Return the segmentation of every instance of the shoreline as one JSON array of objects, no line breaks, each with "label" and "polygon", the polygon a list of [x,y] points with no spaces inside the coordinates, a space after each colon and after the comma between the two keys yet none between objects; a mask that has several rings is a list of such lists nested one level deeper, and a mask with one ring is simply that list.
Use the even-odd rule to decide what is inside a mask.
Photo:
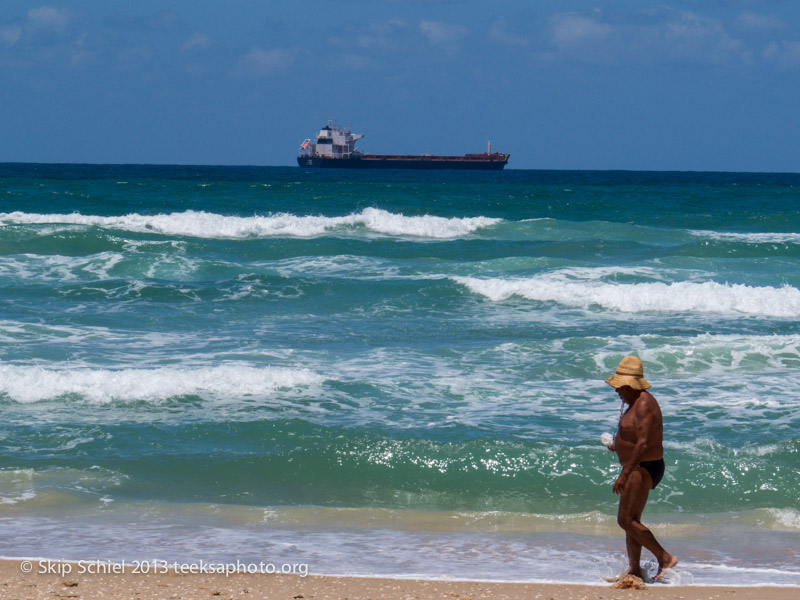
[{"label": "shoreline", "polygon": [[[613,589],[610,584],[575,584],[396,578],[363,576],[297,575],[258,573],[181,573],[171,570],[157,573],[134,574],[131,567],[119,572],[85,573],[40,573],[35,564],[32,572],[24,573],[22,569],[25,559],[0,559],[0,589],[4,598],[73,598],[81,600],[106,600],[110,598],[134,597],[140,600],[186,599],[190,598],[214,600],[248,598],[278,599],[349,600],[375,599],[388,600],[425,600],[432,598],[459,600],[499,599],[504,600],[530,599],[553,600],[607,600],[637,597],[670,600],[794,600],[800,587],[763,585],[749,586],[673,586],[661,584],[649,584],[646,590],[627,590]],[[68,561],[49,561],[64,566]],[[37,563],[47,559],[28,559]],[[71,561],[75,565],[82,561]]]},{"label": "shoreline", "polygon": [[[223,561],[208,561],[202,560],[186,563],[178,561],[115,561],[96,559],[56,559],[40,557],[10,557],[0,556],[0,573],[4,570],[6,563],[16,566],[21,575],[33,577],[59,574],[64,579],[80,577],[112,576],[139,577],[166,576],[219,576],[226,578],[256,576],[284,578],[295,578],[300,581],[312,578],[355,580],[377,580],[384,581],[465,584],[559,586],[597,588],[610,588],[613,582],[604,580],[581,582],[553,579],[542,580],[536,579],[525,580],[470,578],[454,576],[347,574],[308,572],[304,575],[297,572],[236,571],[226,573],[221,569],[213,573],[200,571],[199,565],[204,565],[208,568],[230,564]],[[724,585],[712,583],[680,583],[674,584],[651,581],[646,586],[661,589],[695,588],[746,589],[781,589],[800,590],[800,584],[768,583],[741,583]],[[50,563],[55,569],[60,565],[69,565],[67,572],[38,573],[39,563]],[[135,572],[136,564],[159,564],[157,570],[150,572]],[[20,565],[25,562],[33,564],[33,571],[23,571]],[[101,568],[100,572],[89,570],[77,571],[81,564],[85,568]],[[243,567],[254,563],[242,563]]]}]

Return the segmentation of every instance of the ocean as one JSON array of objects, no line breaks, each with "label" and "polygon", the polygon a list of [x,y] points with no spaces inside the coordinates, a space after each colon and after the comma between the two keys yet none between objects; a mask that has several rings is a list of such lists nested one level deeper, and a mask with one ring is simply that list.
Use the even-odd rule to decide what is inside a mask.
[{"label": "ocean", "polygon": [[0,172],[0,535],[4,556],[80,560],[305,564],[311,574],[600,583],[626,568],[624,536],[616,524],[616,457],[600,444],[600,435],[615,430],[620,400],[604,381],[625,354],[639,355],[664,415],[666,477],[651,495],[642,520],[680,561],[670,581],[685,584],[800,584],[800,174],[508,171],[500,172],[329,171],[293,168],[2,164]]}]

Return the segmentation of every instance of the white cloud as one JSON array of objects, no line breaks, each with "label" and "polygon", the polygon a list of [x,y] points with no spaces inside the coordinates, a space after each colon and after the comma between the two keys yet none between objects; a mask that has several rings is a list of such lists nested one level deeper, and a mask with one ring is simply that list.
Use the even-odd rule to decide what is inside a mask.
[{"label": "white cloud", "polygon": [[256,76],[264,76],[288,68],[294,61],[295,53],[282,49],[275,49],[267,50],[255,48],[240,59],[238,67],[239,72]]},{"label": "white cloud", "polygon": [[668,39],[679,41],[686,40],[702,40],[717,36],[724,33],[722,25],[717,21],[689,12],[681,12],[678,17],[672,19],[666,23],[666,30]]},{"label": "white cloud", "polygon": [[786,29],[786,24],[779,18],[773,15],[766,15],[750,12],[746,12],[739,15],[736,20],[737,24],[746,29],[762,31],[778,31]]},{"label": "white cloud", "polygon": [[529,44],[528,38],[511,31],[505,18],[501,17],[494,22],[490,28],[488,34],[489,40],[503,45],[512,46],[525,46]]},{"label": "white cloud", "polygon": [[764,50],[762,55],[765,60],[776,64],[783,68],[787,69],[800,67],[800,41],[784,41],[778,42],[772,41]]},{"label": "white cloud", "polygon": [[732,60],[747,61],[749,53],[741,40],[730,36],[721,22],[689,12],[683,12],[666,24],[666,49],[671,57],[686,60],[694,60],[716,64],[721,64]]},{"label": "white cloud", "polygon": [[8,47],[14,46],[19,40],[23,29],[19,26],[0,26],[0,43]]},{"label": "white cloud", "polygon": [[404,19],[390,19],[389,21],[370,25],[367,29],[359,34],[356,38],[356,42],[359,47],[366,48],[392,49],[397,46],[397,36],[409,26]]},{"label": "white cloud", "polygon": [[431,43],[439,45],[453,45],[468,34],[468,29],[462,25],[431,21],[422,21],[419,27],[421,32],[428,38]]},{"label": "white cloud", "polygon": [[68,9],[62,9],[49,6],[42,6],[36,8],[30,9],[27,14],[27,26],[31,31],[54,32],[60,33],[64,31],[68,25],[70,20]]},{"label": "white cloud", "polygon": [[613,63],[620,54],[624,54],[629,43],[620,26],[613,26],[600,20],[595,16],[587,16],[572,12],[554,15],[549,22],[549,40],[554,51],[538,52],[535,57],[539,62],[551,63],[560,59],[573,60],[588,63]]},{"label": "white cloud", "polygon": [[169,29],[180,23],[180,17],[175,13],[168,11],[164,11],[146,18],[146,24],[149,28],[156,29]]},{"label": "white cloud", "polygon": [[599,22],[592,18],[573,13],[566,13],[554,16],[551,22],[551,33],[553,42],[560,48],[566,48],[571,46],[591,44],[607,39],[611,34],[613,30],[609,24]]},{"label": "white cloud", "polygon": [[88,41],[89,37],[88,33],[84,32],[72,43],[70,50],[70,63],[74,66],[79,66],[92,61],[94,58],[94,53],[89,48]]},{"label": "white cloud", "polygon": [[541,61],[571,60],[580,62],[612,64],[635,63],[691,62],[702,64],[747,64],[752,62],[753,54],[743,41],[731,35],[722,22],[689,12],[665,9],[658,11],[638,11],[620,20],[608,21],[598,10],[592,14],[564,13],[553,16],[549,23],[549,36],[553,50],[535,55]]},{"label": "white cloud", "polygon": [[408,46],[408,42],[404,38],[409,30],[409,24],[405,19],[393,18],[386,21],[371,23],[353,22],[340,29],[337,35],[328,36],[327,42],[330,46],[340,49],[344,52],[352,52],[354,44],[359,48],[377,51],[395,51],[400,50]]},{"label": "white cloud", "polygon": [[208,48],[211,44],[211,39],[206,35],[199,32],[195,32],[184,42],[181,48],[181,52],[187,52],[194,49],[203,49]]}]

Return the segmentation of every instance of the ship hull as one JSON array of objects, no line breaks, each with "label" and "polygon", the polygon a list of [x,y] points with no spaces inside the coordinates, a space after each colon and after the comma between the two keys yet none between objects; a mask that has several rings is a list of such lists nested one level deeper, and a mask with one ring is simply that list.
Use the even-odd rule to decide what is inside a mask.
[{"label": "ship hull", "polygon": [[488,158],[421,156],[362,155],[358,157],[334,158],[301,155],[297,158],[299,167],[308,168],[377,169],[393,169],[438,170],[446,169],[463,170],[502,170],[505,166],[508,159],[506,155],[496,159]]}]

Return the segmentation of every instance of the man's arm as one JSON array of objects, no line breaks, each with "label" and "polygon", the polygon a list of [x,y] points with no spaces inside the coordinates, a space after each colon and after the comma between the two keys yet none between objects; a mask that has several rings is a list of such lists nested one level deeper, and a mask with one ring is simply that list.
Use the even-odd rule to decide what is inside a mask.
[{"label": "man's arm", "polygon": [[634,446],[629,459],[614,484],[613,491],[616,494],[621,494],[632,471],[637,468],[648,447],[649,434],[654,424],[654,413],[650,404],[650,398],[644,397],[639,399],[633,409],[636,411],[635,427],[636,437],[636,443]]}]

